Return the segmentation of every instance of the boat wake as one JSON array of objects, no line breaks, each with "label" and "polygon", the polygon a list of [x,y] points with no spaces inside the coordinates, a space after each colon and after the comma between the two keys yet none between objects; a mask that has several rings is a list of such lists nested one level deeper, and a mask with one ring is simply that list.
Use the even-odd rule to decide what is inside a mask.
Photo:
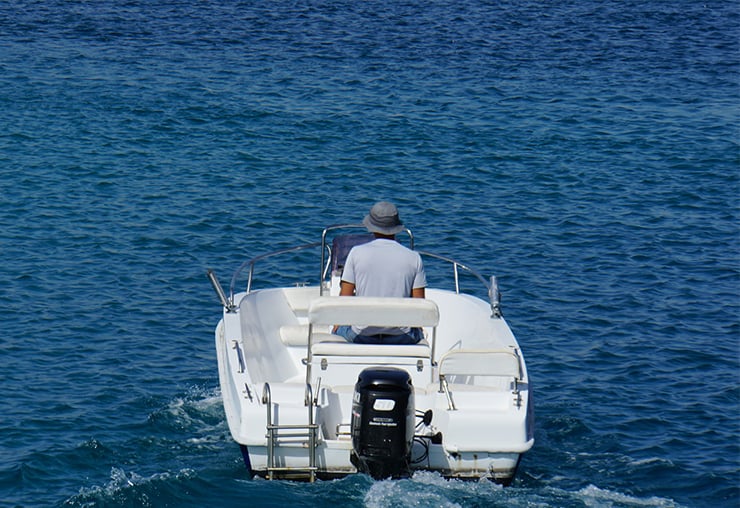
[{"label": "boat wake", "polygon": [[525,487],[505,488],[487,480],[467,481],[444,478],[436,472],[418,471],[410,479],[377,481],[370,486],[364,497],[365,508],[433,506],[450,508],[465,507],[487,507],[496,506],[507,507],[550,506],[584,506],[598,508],[632,508],[641,507],[676,508],[680,506],[672,500],[655,496],[643,498],[591,485],[572,491],[560,488],[548,487],[534,489]]},{"label": "boat wake", "polygon": [[364,498],[365,506],[369,508],[381,508],[389,506],[403,507],[432,506],[450,508],[477,506],[491,506],[491,501],[498,499],[505,488],[488,480],[475,481],[447,480],[438,473],[430,471],[416,471],[410,479],[404,480],[387,480],[375,482],[371,485]]},{"label": "boat wake", "polygon": [[228,435],[228,428],[224,421],[223,407],[219,388],[212,388],[192,387],[184,394],[174,398],[158,409],[149,414],[148,421],[154,432],[166,439],[170,436],[179,434],[186,445],[195,445],[202,446],[222,442]]},{"label": "boat wake", "polygon": [[174,473],[165,472],[143,477],[134,472],[127,472],[123,469],[115,467],[111,469],[109,482],[103,486],[97,486],[81,489],[79,493],[64,502],[63,507],[86,507],[116,505],[127,506],[157,506],[160,499],[171,499],[178,496],[178,492],[184,484],[196,475],[194,470],[186,468]]},{"label": "boat wake", "polygon": [[641,498],[624,494],[606,489],[602,489],[592,485],[590,485],[579,490],[571,495],[575,498],[579,498],[586,506],[603,507],[654,507],[675,508],[679,506],[673,500],[657,497]]},{"label": "boat wake", "polygon": [[[191,387],[184,393],[174,397],[150,412],[144,424],[130,430],[128,440],[118,443],[107,443],[105,447],[97,441],[92,442],[96,449],[102,449],[96,461],[89,461],[87,478],[97,485],[81,487],[78,493],[65,500],[61,505],[79,507],[109,505],[134,506],[159,506],[167,500],[177,499],[185,500],[197,490],[193,485],[204,479],[202,474],[209,469],[211,459],[228,463],[228,457],[233,456],[234,471],[242,472],[237,450],[231,446],[227,446],[228,429],[223,419],[223,410],[219,389],[213,388]],[[107,464],[110,472],[107,479],[98,475],[102,464]]]}]

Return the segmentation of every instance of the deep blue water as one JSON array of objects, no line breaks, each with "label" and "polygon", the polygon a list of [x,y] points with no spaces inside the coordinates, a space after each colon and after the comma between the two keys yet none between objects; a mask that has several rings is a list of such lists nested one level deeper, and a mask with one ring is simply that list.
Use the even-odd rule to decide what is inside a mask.
[{"label": "deep blue water", "polygon": [[[481,1],[206,1],[152,0],[36,1],[5,0],[0,5],[0,374],[0,503],[4,506],[463,506],[590,506],[738,506],[740,498],[740,7],[734,1]],[[520,341],[534,382],[537,424],[535,448],[525,456],[513,487],[448,481],[429,473],[398,482],[375,482],[361,476],[313,484],[249,480],[224,422],[212,334],[221,310],[204,273],[213,267],[225,283],[243,260],[269,250],[318,239],[324,224],[358,221],[378,198],[396,201],[420,248],[458,257],[500,280],[505,314]]]}]

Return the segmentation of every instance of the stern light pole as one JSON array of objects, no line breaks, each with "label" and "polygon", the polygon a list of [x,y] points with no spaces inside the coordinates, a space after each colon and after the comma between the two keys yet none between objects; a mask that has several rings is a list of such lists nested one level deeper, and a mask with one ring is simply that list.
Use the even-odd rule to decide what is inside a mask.
[{"label": "stern light pole", "polygon": [[215,274],[212,269],[207,269],[207,276],[210,280],[211,284],[220,300],[223,306],[227,312],[231,313],[235,312],[236,307],[233,302],[228,299],[225,294],[222,287]]},{"label": "stern light pole", "polygon": [[489,294],[489,298],[491,306],[492,313],[492,317],[501,318],[502,314],[500,306],[501,297],[498,285],[498,281],[496,276],[491,276],[490,279]]}]

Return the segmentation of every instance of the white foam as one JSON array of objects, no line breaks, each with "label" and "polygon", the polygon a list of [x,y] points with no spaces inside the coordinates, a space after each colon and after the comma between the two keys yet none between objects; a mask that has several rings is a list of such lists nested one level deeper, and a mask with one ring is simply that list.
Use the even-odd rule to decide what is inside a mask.
[{"label": "white foam", "polygon": [[598,508],[607,508],[615,506],[644,506],[674,508],[678,506],[675,502],[669,499],[656,497],[640,498],[600,488],[593,485],[589,485],[576,492],[581,498],[586,506]]},{"label": "white foam", "polygon": [[373,483],[365,496],[364,500],[366,508],[384,508],[390,506],[403,508],[407,507],[432,506],[442,508],[461,508],[461,505],[445,499],[444,492],[440,492],[435,489],[428,489],[410,488],[409,481],[386,480]]},{"label": "white foam", "polygon": [[505,490],[502,486],[486,479],[478,481],[467,481],[452,479],[446,479],[437,472],[427,471],[416,471],[410,479],[378,481],[372,484],[364,499],[366,508],[379,508],[388,506],[409,507],[429,506],[449,508],[455,508],[463,506],[459,501],[473,495],[481,499],[497,497]]},{"label": "white foam", "polygon": [[[72,502],[80,506],[89,507],[99,506],[101,500],[110,499],[108,500],[119,499],[124,494],[131,489],[154,482],[166,481],[172,478],[178,479],[194,477],[195,473],[192,469],[183,469],[176,473],[171,473],[167,472],[154,474],[148,477],[143,477],[134,472],[127,473],[121,468],[112,467],[110,475],[110,481],[104,486],[95,486],[87,488],[81,488],[78,494],[65,502],[66,505]],[[140,493],[137,501],[142,506],[150,506],[149,500],[145,493]]]}]

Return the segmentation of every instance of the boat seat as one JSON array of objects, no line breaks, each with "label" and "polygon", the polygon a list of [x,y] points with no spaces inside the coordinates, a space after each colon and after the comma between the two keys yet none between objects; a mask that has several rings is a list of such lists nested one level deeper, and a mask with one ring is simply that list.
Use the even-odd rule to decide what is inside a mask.
[{"label": "boat seat", "polygon": [[439,311],[437,306],[433,301],[421,298],[358,297],[336,296],[327,296],[317,298],[310,303],[308,316],[310,325],[342,325],[399,327],[407,326],[414,327],[437,326],[439,319]]},{"label": "boat seat", "polygon": [[343,269],[350,250],[354,247],[374,240],[375,236],[371,233],[361,233],[357,234],[344,234],[335,236],[332,243],[331,256],[332,273],[342,273]]},{"label": "boat seat", "polygon": [[338,357],[374,357],[383,356],[425,358],[431,358],[431,349],[426,340],[413,345],[360,344],[322,340],[323,335],[313,331],[327,325],[341,325],[403,327],[432,327],[433,337],[439,320],[439,311],[436,303],[430,300],[415,298],[389,298],[367,297],[328,296],[315,299],[309,307],[308,319],[311,330],[311,348],[309,352],[309,362],[314,355]]},{"label": "boat seat", "polygon": [[[393,356],[430,357],[430,348],[426,338],[414,345],[385,345],[348,343],[343,337],[329,333],[328,327],[326,332],[314,332],[312,350],[314,355],[336,356]],[[284,345],[297,347],[306,347],[308,343],[308,325],[285,325],[280,328],[280,338]]]}]

